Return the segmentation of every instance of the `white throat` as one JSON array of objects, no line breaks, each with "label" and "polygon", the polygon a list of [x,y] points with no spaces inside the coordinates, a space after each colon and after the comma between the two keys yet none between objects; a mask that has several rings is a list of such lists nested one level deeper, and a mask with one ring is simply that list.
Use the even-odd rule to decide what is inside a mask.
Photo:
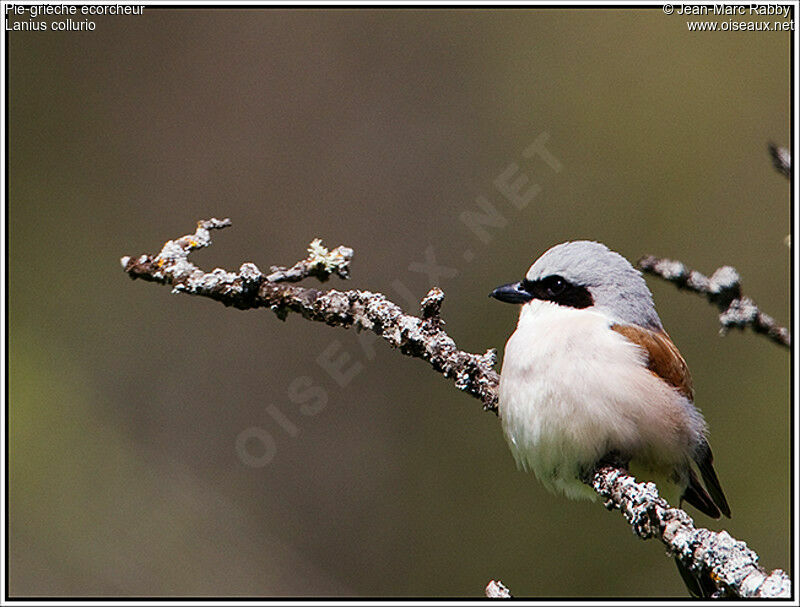
[{"label": "white throat", "polygon": [[[593,308],[577,309],[535,300],[523,305],[516,330],[506,345],[499,390],[499,408],[503,429],[514,457],[521,467],[532,470],[548,489],[564,491],[568,496],[595,498],[595,493],[577,478],[613,450],[638,459],[647,467],[650,462],[660,462],[655,478],[663,483],[662,472],[668,476],[680,460],[691,455],[687,437],[675,432],[675,419],[685,407],[679,394],[647,369],[644,351],[611,328],[615,320]],[[653,407],[661,408],[662,414],[653,416]]]}]

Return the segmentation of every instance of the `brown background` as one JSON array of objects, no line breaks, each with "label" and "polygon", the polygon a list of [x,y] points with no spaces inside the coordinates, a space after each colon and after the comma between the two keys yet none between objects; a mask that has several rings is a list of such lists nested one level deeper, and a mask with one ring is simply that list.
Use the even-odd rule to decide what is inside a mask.
[{"label": "brown background", "polygon": [[[143,16],[96,18],[95,32],[23,32],[10,34],[10,593],[14,595],[169,595],[480,596],[489,578],[499,577],[520,596],[684,596],[682,582],[659,544],[637,540],[617,512],[551,495],[513,465],[496,418],[423,364],[375,343],[373,358],[355,334],[291,317],[283,324],[267,311],[240,312],[203,299],[171,295],[168,288],[128,280],[118,267],[120,255],[158,252],[164,241],[192,231],[198,218],[230,216],[235,223],[194,259],[206,268],[292,264],[314,237],[355,248],[352,279],[332,286],[379,290],[406,306],[392,283],[399,280],[419,299],[431,285],[428,275],[408,269],[430,250],[451,272],[437,281],[447,294],[443,312],[450,335],[471,352],[504,346],[517,311],[485,297],[495,285],[519,278],[541,251],[568,238],[600,239],[632,260],[648,253],[679,258],[705,273],[727,263],[741,271],[747,293],[781,322],[789,322],[789,183],[771,168],[766,142],[789,143],[790,34],[767,32],[689,33],[684,18],[654,10],[146,10]],[[691,367],[734,519],[720,523],[696,514],[697,522],[749,542],[767,568],[790,568],[790,364],[788,352],[749,332],[719,337],[715,312],[704,300],[648,278],[663,320]],[[492,182],[511,164],[542,190],[528,207],[517,211],[496,190]],[[236,451],[236,436],[254,426],[269,434],[277,448],[268,466],[248,468]],[[483,243],[458,219],[483,195],[508,221]],[[315,415],[304,415],[286,394],[291,381],[305,375],[326,391],[327,405]],[[315,360],[330,347],[364,368],[342,388]],[[563,168],[559,173],[521,151],[544,132]],[[268,412],[270,404],[294,425],[292,437]]]}]

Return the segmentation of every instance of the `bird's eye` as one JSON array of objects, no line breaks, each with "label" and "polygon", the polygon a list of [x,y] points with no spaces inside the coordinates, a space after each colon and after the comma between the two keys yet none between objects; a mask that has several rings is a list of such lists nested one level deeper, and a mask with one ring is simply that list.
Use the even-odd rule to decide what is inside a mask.
[{"label": "bird's eye", "polygon": [[550,297],[556,297],[562,294],[565,290],[567,285],[566,281],[562,278],[557,276],[553,276],[547,280],[546,288],[547,292]]}]

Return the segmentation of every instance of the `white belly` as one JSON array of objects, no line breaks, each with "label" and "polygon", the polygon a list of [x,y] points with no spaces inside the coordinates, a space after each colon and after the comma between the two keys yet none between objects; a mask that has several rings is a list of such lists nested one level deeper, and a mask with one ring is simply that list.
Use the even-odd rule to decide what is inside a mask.
[{"label": "white belly", "polygon": [[[588,471],[606,454],[615,450],[632,461],[643,474],[642,480],[653,480],[674,499],[674,489],[664,485],[676,470],[681,477],[698,438],[692,428],[689,401],[646,369],[644,351],[610,328],[611,321],[600,313],[563,307],[547,302],[535,301],[524,305],[518,326],[506,345],[499,390],[499,410],[503,429],[514,457],[521,467],[531,470],[549,489],[561,491],[571,497],[595,497],[595,493],[578,479],[579,475]],[[679,489],[685,479],[674,478]]]}]

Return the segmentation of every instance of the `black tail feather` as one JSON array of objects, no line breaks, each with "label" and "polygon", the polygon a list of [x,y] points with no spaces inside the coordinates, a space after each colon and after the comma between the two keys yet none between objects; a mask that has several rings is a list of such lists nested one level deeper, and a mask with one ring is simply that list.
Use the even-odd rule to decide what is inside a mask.
[{"label": "black tail feather", "polygon": [[731,511],[713,466],[713,455],[707,442],[703,439],[695,455],[695,459],[703,479],[703,481],[714,503],[723,514],[730,519]]},{"label": "black tail feather", "polygon": [[706,575],[697,575],[692,572],[676,557],[675,562],[679,572],[691,596],[695,598],[712,598],[718,591],[718,589],[712,580]]},{"label": "black tail feather", "polygon": [[681,498],[708,516],[715,519],[720,518],[721,513],[717,506],[701,484],[694,471],[690,467],[689,472],[689,483],[684,492]]},{"label": "black tail feather", "polygon": [[694,598],[703,598],[703,593],[699,582],[691,572],[682,563],[676,556],[675,561],[678,570],[690,594]]}]

